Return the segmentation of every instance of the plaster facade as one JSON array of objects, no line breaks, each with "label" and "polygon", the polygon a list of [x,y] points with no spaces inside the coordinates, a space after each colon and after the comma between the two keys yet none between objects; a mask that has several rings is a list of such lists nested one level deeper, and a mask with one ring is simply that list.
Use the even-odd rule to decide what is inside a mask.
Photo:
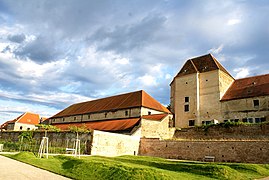
[{"label": "plaster facade", "polygon": [[[230,121],[234,121],[239,122],[239,121],[252,123],[265,121],[269,115],[269,96],[265,96],[243,97],[236,99],[228,99],[222,100],[223,96],[227,93],[228,90],[236,80],[228,73],[212,55],[201,56],[187,61],[170,85],[171,89],[170,93],[171,109],[175,116],[175,126],[182,128],[192,127],[198,125]],[[259,105],[255,105],[254,101],[256,101]],[[242,92],[239,91],[236,93],[240,94]],[[211,70],[209,68],[211,64]]]}]

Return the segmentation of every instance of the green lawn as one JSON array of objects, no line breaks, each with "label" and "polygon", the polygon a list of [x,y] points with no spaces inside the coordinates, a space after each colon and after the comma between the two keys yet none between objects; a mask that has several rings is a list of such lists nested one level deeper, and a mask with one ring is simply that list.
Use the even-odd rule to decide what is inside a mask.
[{"label": "green lawn", "polygon": [[132,156],[106,157],[96,156],[76,158],[68,156],[50,156],[49,159],[42,158],[42,159],[37,158],[34,154],[25,152],[14,155],[4,155],[9,157],[59,174],[75,179],[96,179],[100,180],[115,179],[119,179],[123,180],[128,179],[178,179],[182,180],[187,179],[232,179],[254,179],[269,176],[269,165],[252,164],[214,163],[208,163],[185,161],[172,161],[160,158],[150,157]]}]

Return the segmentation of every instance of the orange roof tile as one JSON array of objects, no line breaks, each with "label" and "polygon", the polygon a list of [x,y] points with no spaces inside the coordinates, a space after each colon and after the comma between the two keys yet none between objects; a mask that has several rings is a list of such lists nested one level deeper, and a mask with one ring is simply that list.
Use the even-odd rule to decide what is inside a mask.
[{"label": "orange roof tile", "polygon": [[35,125],[39,124],[40,120],[40,118],[38,114],[30,113],[31,112],[28,112],[24,113],[21,117],[20,116],[16,122],[27,124],[31,124]]},{"label": "orange roof tile", "polygon": [[219,70],[218,69],[224,72],[233,78],[229,73],[216,59],[212,54],[208,54],[206,55],[205,55],[197,57],[187,60],[187,61],[183,66],[179,72],[175,77],[178,77],[182,76],[199,72],[199,73],[211,71],[215,70]]},{"label": "orange roof tile", "polygon": [[101,130],[106,131],[117,131],[126,130],[131,128],[135,126],[140,120],[140,118],[131,118],[131,119],[113,120],[99,121],[80,123],[69,123],[57,124],[53,124],[53,126],[55,126],[61,129],[62,130],[69,130],[70,125],[71,126],[75,126],[80,127],[86,126],[87,129]]},{"label": "orange roof tile", "polygon": [[118,95],[104,98],[80,103],[74,104],[70,106],[53,116],[51,118],[61,117],[73,115],[84,114],[89,113],[106,111],[122,109],[130,108],[135,107],[145,107],[160,111],[167,113],[170,113],[170,111],[153,98],[145,92],[143,90],[139,91]]},{"label": "orange roof tile", "polygon": [[269,95],[269,74],[264,74],[266,75],[262,75],[256,76],[240,79],[235,80],[228,90],[226,92],[222,98],[221,101],[231,100],[236,99],[248,98],[252,97],[265,96]]},{"label": "orange roof tile", "polygon": [[144,119],[151,120],[160,121],[168,115],[166,114],[155,114],[151,115],[145,115],[141,117]]}]

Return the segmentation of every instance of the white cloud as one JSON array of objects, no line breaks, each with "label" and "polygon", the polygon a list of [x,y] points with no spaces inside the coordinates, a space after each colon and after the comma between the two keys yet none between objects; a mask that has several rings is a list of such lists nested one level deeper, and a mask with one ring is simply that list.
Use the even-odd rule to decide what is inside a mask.
[{"label": "white cloud", "polygon": [[210,49],[209,52],[215,54],[219,54],[221,51],[222,53],[222,51],[224,47],[224,45],[222,44],[218,46],[218,47]]},{"label": "white cloud", "polygon": [[138,78],[138,82],[140,82],[143,87],[146,86],[146,87],[151,86],[155,86],[157,85],[156,78],[151,75],[147,74],[145,74],[145,75]]},{"label": "white cloud", "polygon": [[237,79],[242,78],[249,76],[250,72],[249,74],[249,68],[244,67],[242,68],[238,68],[233,70],[236,74],[235,78]]},{"label": "white cloud", "polygon": [[227,22],[227,25],[231,26],[234,25],[241,23],[241,19],[235,19],[237,18],[233,19],[229,19]]}]

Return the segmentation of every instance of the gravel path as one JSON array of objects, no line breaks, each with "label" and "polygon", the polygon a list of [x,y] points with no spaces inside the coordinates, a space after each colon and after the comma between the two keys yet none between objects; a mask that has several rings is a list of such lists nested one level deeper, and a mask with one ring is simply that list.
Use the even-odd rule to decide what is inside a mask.
[{"label": "gravel path", "polygon": [[3,180],[50,180],[69,180],[69,179],[64,177],[35,167],[9,158],[5,157],[0,155],[0,179]]}]

